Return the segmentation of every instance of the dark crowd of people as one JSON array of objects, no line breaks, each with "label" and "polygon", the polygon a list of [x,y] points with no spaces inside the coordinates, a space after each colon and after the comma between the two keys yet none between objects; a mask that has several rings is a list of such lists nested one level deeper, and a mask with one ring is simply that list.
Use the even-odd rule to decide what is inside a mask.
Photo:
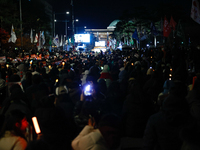
[{"label": "dark crowd of people", "polygon": [[[82,53],[82,54],[71,52],[48,52],[49,57],[40,60],[34,59],[25,59],[20,62],[13,63],[7,58],[7,63],[1,65],[0,94],[0,150],[56,150],[109,150],[120,149],[121,139],[125,137],[129,137],[133,139],[142,139],[143,143],[139,149],[150,150],[195,150],[200,149],[200,134],[199,130],[200,120],[200,79],[196,55],[191,55],[189,51],[179,48],[171,50],[154,49],[138,50],[137,49],[120,51],[120,50],[97,53]],[[36,117],[41,131],[37,133],[31,117]],[[38,55],[45,56],[47,51],[40,51]]]}]

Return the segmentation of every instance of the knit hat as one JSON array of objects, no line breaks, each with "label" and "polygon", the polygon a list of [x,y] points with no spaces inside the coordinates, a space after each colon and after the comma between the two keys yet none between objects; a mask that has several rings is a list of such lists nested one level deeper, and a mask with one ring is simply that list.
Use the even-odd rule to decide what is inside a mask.
[{"label": "knit hat", "polygon": [[67,94],[68,92],[68,90],[66,86],[60,86],[56,88],[55,93],[58,97],[58,95]]},{"label": "knit hat", "polygon": [[104,67],[102,71],[104,73],[106,73],[110,71],[110,69],[108,65],[104,65]]},{"label": "knit hat", "polygon": [[151,68],[150,67],[147,71],[147,75],[151,75],[153,73],[153,69]]},{"label": "knit hat", "polygon": [[163,86],[163,90],[164,89],[162,93],[165,94],[167,94],[170,90],[171,88],[175,86],[173,81],[171,80],[166,80]]}]

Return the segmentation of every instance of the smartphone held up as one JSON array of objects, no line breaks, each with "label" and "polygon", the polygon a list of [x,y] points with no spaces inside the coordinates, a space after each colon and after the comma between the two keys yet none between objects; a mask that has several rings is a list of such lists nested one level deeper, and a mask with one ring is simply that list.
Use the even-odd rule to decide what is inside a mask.
[{"label": "smartphone held up", "polygon": [[92,86],[93,85],[89,84],[85,86],[84,91],[84,95],[87,96],[91,96],[93,91]]}]

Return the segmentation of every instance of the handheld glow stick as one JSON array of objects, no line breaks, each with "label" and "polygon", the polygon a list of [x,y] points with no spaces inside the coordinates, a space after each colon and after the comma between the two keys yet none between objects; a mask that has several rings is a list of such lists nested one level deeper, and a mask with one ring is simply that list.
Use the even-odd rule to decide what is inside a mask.
[{"label": "handheld glow stick", "polygon": [[33,124],[36,132],[37,134],[41,133],[41,131],[36,117],[32,117]]}]

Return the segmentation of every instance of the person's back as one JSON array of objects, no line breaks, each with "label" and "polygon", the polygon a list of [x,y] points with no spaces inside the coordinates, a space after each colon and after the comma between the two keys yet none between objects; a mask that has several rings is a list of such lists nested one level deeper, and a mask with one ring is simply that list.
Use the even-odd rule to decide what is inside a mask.
[{"label": "person's back", "polygon": [[181,129],[189,124],[191,120],[189,113],[188,105],[185,99],[183,98],[178,97],[171,94],[171,95],[167,97],[163,103],[162,109],[163,110],[151,116],[148,121],[144,135],[144,148],[145,150],[149,150],[154,148],[157,150],[159,149],[164,150],[175,150],[180,149],[182,145],[182,141],[179,136]]},{"label": "person's back", "polygon": [[33,84],[29,87],[27,88],[25,92],[27,97],[29,101],[29,103],[31,106],[31,110],[34,112],[36,106],[35,105],[36,92],[39,90],[39,84],[41,83],[41,79],[42,80],[40,75],[36,74],[32,76],[32,80]]},{"label": "person's back", "polygon": [[14,110],[10,112],[10,114],[5,117],[5,120],[3,126],[1,130],[0,137],[0,149],[3,150],[18,150],[16,149],[24,150],[26,149],[27,143],[24,137],[25,130],[28,125],[28,123],[26,119],[25,114],[23,113],[19,110]]},{"label": "person's back", "polygon": [[130,87],[130,94],[128,94],[123,104],[122,115],[122,122],[123,126],[124,136],[128,137],[141,138],[143,137],[144,130],[148,119],[149,117],[153,112],[153,107],[149,101],[149,99],[145,96],[141,86],[138,82],[137,80],[133,80],[132,83],[132,85]]},{"label": "person's back", "polygon": [[16,84],[15,84],[11,86],[10,91],[11,95],[6,99],[5,100],[2,105],[2,107],[1,114],[5,115],[9,114],[12,110],[16,109],[21,110],[29,117],[31,117],[32,113],[31,113],[29,104],[25,94],[24,93],[21,88],[20,85]]},{"label": "person's back", "polygon": [[52,97],[43,97],[45,98],[41,99],[42,105],[40,108],[36,109],[35,114],[35,115],[37,118],[40,125],[41,130],[43,133],[43,137],[46,142],[54,149],[68,149],[70,146],[70,139],[71,141],[74,137],[74,135],[75,129],[73,123],[67,119],[63,110],[59,108],[54,106],[54,98]]}]

